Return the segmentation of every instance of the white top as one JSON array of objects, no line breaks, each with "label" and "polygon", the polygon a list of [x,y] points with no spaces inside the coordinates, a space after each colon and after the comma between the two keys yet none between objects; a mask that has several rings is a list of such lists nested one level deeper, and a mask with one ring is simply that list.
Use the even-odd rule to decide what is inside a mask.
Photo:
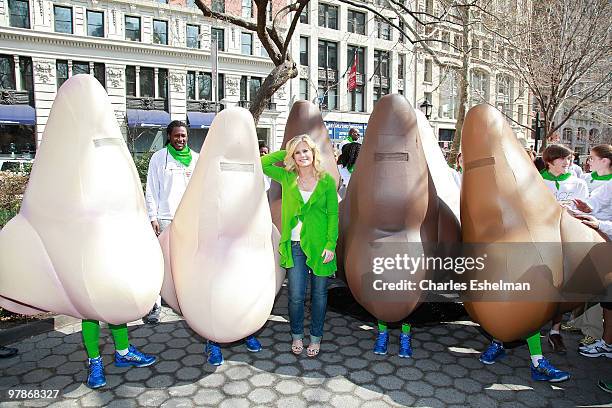
[{"label": "white top", "polygon": [[192,151],[192,160],[188,168],[173,158],[166,147],[165,147],[154,153],[151,158],[148,170],[145,196],[148,214],[151,221],[158,219],[172,220],[191,177],[199,156],[196,152]]},{"label": "white top", "polygon": [[347,188],[351,177],[351,172],[346,168],[342,165],[337,165],[338,169],[339,172],[342,179],[342,187]]},{"label": "white top", "polygon": [[264,188],[266,192],[270,189],[271,185],[271,178],[268,176],[264,175]]},{"label": "white top", "polygon": [[584,173],[581,167],[578,165],[574,163],[572,163],[569,167],[569,172],[579,178],[583,178]]},{"label": "white top", "polygon": [[612,181],[608,181],[607,183],[593,191],[589,199],[585,200],[592,209],[591,215],[601,221],[612,221]]},{"label": "white top", "polygon": [[554,195],[557,201],[564,204],[572,204],[571,200],[576,198],[584,200],[588,197],[588,188],[585,181],[573,175],[571,175],[567,180],[559,181],[559,188],[557,189],[555,181],[543,179],[544,182]]},{"label": "white top", "polygon": [[[301,220],[298,220],[298,224],[292,229],[291,234],[291,241],[300,241],[300,236],[301,232],[302,224]],[[300,189],[299,191],[305,204],[308,201],[312,194],[314,190],[312,191],[305,191]]]},{"label": "white top", "polygon": [[608,236],[608,238],[612,240],[612,221],[602,221],[600,220],[599,226],[599,230],[603,233]]},{"label": "white top", "polygon": [[592,175],[592,173],[584,173],[582,177],[582,179],[586,181],[588,188],[591,193],[598,188],[604,185],[612,180],[593,180]]},{"label": "white top", "polygon": [[462,173],[454,169],[449,167],[452,176],[459,189],[461,189],[462,181]]}]

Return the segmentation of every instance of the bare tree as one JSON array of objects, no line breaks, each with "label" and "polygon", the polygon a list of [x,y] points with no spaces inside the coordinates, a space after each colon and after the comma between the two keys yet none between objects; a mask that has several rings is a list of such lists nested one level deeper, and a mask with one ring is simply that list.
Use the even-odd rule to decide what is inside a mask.
[{"label": "bare tree", "polygon": [[[499,41],[517,50],[517,54],[501,58],[502,63],[525,82],[531,91],[542,117],[545,136],[543,141],[542,148],[546,147],[546,141],[566,122],[574,115],[603,102],[607,104],[612,88],[612,72],[609,65],[612,60],[612,3],[608,0],[538,0],[533,2],[532,12],[521,15],[498,15],[492,24],[500,33],[507,33]],[[520,9],[527,9],[532,0],[519,0],[516,6]]]}]

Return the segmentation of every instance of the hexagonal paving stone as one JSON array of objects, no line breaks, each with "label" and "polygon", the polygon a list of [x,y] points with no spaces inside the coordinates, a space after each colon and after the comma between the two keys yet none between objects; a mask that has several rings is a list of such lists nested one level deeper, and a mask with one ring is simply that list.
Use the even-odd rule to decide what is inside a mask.
[{"label": "hexagonal paving stone", "polygon": [[259,388],[249,392],[248,399],[257,404],[269,404],[277,398],[276,394],[270,390],[265,388]]},{"label": "hexagonal paving stone", "polygon": [[145,390],[141,395],[137,397],[137,399],[140,405],[149,406],[159,406],[165,401],[169,398],[166,392],[162,390]]},{"label": "hexagonal paving stone", "polygon": [[373,365],[371,368],[374,373],[378,375],[387,375],[391,374],[394,370],[394,366],[387,362],[381,362]]},{"label": "hexagonal paving stone", "polygon": [[106,391],[102,392],[96,392],[90,393],[85,396],[79,400],[80,407],[99,407],[107,405],[114,397],[113,393],[110,391]]},{"label": "hexagonal paving stone", "polygon": [[276,405],[277,407],[282,408],[306,408],[307,405],[305,401],[302,400],[298,397],[285,397],[277,400]]},{"label": "hexagonal paving stone", "polygon": [[333,394],[322,388],[308,388],[302,392],[302,396],[309,402],[309,404],[317,402],[326,402],[330,399]]},{"label": "hexagonal paving stone", "polygon": [[247,394],[250,392],[251,388],[248,381],[232,381],[227,383],[223,385],[222,389],[225,394],[232,396],[239,396]]},{"label": "hexagonal paving stone", "polygon": [[213,405],[217,405],[223,400],[224,396],[219,390],[215,389],[208,389],[204,388],[206,389],[201,389],[197,391],[193,398],[193,402],[198,406],[206,404]]},{"label": "hexagonal paving stone", "polygon": [[346,378],[338,377],[337,378],[333,378],[327,381],[325,385],[328,389],[334,393],[339,393],[348,392],[352,391],[355,387],[353,383],[349,381]]},{"label": "hexagonal paving stone", "polygon": [[176,372],[176,378],[180,380],[185,380],[183,381],[198,379],[203,376],[203,372],[200,368],[192,367],[183,367]]},{"label": "hexagonal paving stone", "polygon": [[299,393],[304,386],[297,381],[291,380],[282,380],[274,387],[276,391],[282,394],[287,395],[295,394]]},{"label": "hexagonal paving stone", "polygon": [[275,380],[275,376],[269,373],[258,373],[249,378],[249,381],[256,387],[264,387],[269,386],[273,384]]},{"label": "hexagonal paving stone", "polygon": [[185,356],[186,354],[187,353],[183,350],[179,348],[171,348],[164,351],[160,354],[160,360],[165,361],[175,360],[179,360]]},{"label": "hexagonal paving stone", "polygon": [[249,407],[249,400],[245,398],[229,398],[231,399],[226,399],[222,401],[219,405],[219,408],[245,408]]},{"label": "hexagonal paving stone", "polygon": [[379,376],[376,381],[376,383],[386,390],[398,390],[402,388],[404,381],[392,375],[386,376]]}]

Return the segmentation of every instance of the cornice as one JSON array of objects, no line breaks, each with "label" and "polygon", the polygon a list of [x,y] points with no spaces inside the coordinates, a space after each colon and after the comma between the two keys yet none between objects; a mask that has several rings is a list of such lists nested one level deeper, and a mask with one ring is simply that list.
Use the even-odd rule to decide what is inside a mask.
[{"label": "cornice", "polygon": [[[159,57],[176,59],[176,65],[185,65],[185,60],[210,61],[210,52],[202,49],[196,50],[184,47],[178,47],[110,39],[106,38],[100,39],[82,36],[4,27],[0,27],[0,47],[5,48],[3,42],[14,42],[13,50],[23,55],[58,57],[57,53],[44,49],[53,46],[74,49],[74,54],[83,57],[88,56],[87,50],[95,50],[110,53],[127,53],[144,57]],[[241,55],[219,52],[219,63],[253,66],[268,70],[274,67],[273,63],[268,59],[262,57]]]}]

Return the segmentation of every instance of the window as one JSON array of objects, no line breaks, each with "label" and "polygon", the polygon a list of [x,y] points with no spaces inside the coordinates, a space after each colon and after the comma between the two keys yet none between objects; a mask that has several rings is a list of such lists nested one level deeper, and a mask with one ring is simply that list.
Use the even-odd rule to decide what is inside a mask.
[{"label": "window", "polygon": [[64,60],[57,60],[56,63],[56,68],[57,88],[59,89],[63,83],[67,80],[69,76],[68,73],[68,61]]},{"label": "window", "polygon": [[383,20],[377,18],[376,20],[377,28],[377,37],[381,39],[387,40],[391,40],[391,33],[390,24],[387,22]]},{"label": "window", "polygon": [[73,61],[72,64],[72,75],[84,74],[88,74],[90,73],[90,69],[89,62],[85,62]]},{"label": "window", "polygon": [[497,79],[497,92],[496,105],[499,110],[507,116],[512,117],[513,88],[513,81],[509,76],[505,75],[498,75],[496,79]]},{"label": "window", "polygon": [[221,101],[225,98],[224,87],[224,74],[218,74],[218,84],[217,86],[218,88],[217,92],[218,96],[217,100],[220,101]]},{"label": "window", "polygon": [[425,0],[425,12],[429,14],[433,14],[433,0]]},{"label": "window", "polygon": [[247,99],[247,90],[248,78],[247,76],[243,76],[241,77],[240,86],[240,100],[242,101],[246,101]]},{"label": "window", "polygon": [[389,52],[381,50],[374,50],[374,84],[373,101],[374,103],[383,96],[389,94],[389,78],[390,74],[389,65]]},{"label": "window", "polygon": [[365,48],[348,45],[347,50],[347,64],[350,68],[354,63],[356,56],[357,60],[356,68],[357,75],[356,86],[354,90],[348,92],[348,106],[351,111],[363,112],[365,107],[364,100],[365,91],[364,78],[363,80],[365,69]]},{"label": "window", "polygon": [[470,82],[471,90],[472,106],[484,102],[488,102],[489,98],[489,79],[488,74],[483,71],[478,70],[474,70],[471,74],[471,84]]},{"label": "window", "polygon": [[300,15],[300,23],[307,24],[309,23],[309,7],[308,9],[309,4],[308,2],[302,11],[302,12]]},{"label": "window", "polygon": [[55,32],[73,34],[72,17],[72,8],[70,7],[59,6],[55,5],[54,8],[54,16]]},{"label": "window", "polygon": [[15,78],[15,73],[14,60],[13,56],[9,55],[0,55],[0,89],[15,89],[16,85]]},{"label": "window", "polygon": [[225,1],[223,0],[212,0],[212,4],[211,7],[213,11],[223,13],[225,12]]},{"label": "window", "polygon": [[141,22],[140,17],[129,16],[125,16],[125,32],[126,40],[137,41],[141,41]]},{"label": "window", "polygon": [[259,91],[260,88],[262,83],[262,79],[258,77],[251,77],[249,83],[249,100],[252,102]]},{"label": "window", "polygon": [[242,13],[242,17],[246,18],[250,18],[252,17],[253,9],[253,5],[252,0],[242,0],[242,5],[241,9]]},{"label": "window", "polygon": [[154,77],[154,69],[149,67],[140,67],[139,77],[140,85],[140,97],[154,97],[154,90],[155,86]]},{"label": "window", "polygon": [[348,17],[347,28],[348,32],[365,35],[365,13],[363,13],[351,10],[348,10]]},{"label": "window", "polygon": [[398,54],[398,78],[400,79],[404,79],[405,61],[405,55],[400,54],[399,56]]},{"label": "window", "polygon": [[309,65],[309,38],[307,37],[300,37],[300,65],[307,66]]},{"label": "window", "polygon": [[324,27],[332,29],[338,29],[338,7],[323,3],[319,3],[318,8],[318,24],[320,27]]},{"label": "window", "polygon": [[161,68],[159,69],[158,70],[158,95],[155,96],[158,98],[167,99],[168,95],[168,70],[166,69]]},{"label": "window", "polygon": [[267,11],[267,20],[270,22],[274,21],[273,20],[273,2],[270,0],[269,2],[268,0]]},{"label": "window", "polygon": [[186,29],[186,46],[189,48],[200,48],[200,43],[199,39],[200,33],[200,26],[187,24]]},{"label": "window", "polygon": [[404,29],[405,27],[403,21],[399,21],[399,23],[398,25],[401,31],[399,33],[398,31],[399,41],[401,43],[405,43],[406,40],[404,34]]},{"label": "window", "polygon": [[459,105],[458,88],[459,75],[455,69],[450,69],[443,73],[443,77],[441,78],[440,91],[440,98],[439,117],[443,118],[454,119],[457,117]]},{"label": "window", "polygon": [[484,42],[483,40],[483,42],[482,59],[488,60],[490,57],[490,52],[491,46],[489,42]]},{"label": "window", "polygon": [[31,57],[19,57],[19,68],[21,80],[21,89],[27,91],[31,92],[30,102],[33,103],[33,92],[34,88],[33,73],[33,66]]},{"label": "window", "polygon": [[480,41],[478,40],[474,40],[473,42],[473,46],[472,55],[474,58],[480,58]]},{"label": "window", "polygon": [[136,95],[136,70],[134,66],[126,66],[125,76],[126,78],[126,95],[135,97]]},{"label": "window", "polygon": [[153,20],[153,43],[167,45],[168,43],[168,22],[159,20]]},{"label": "window", "polygon": [[309,84],[308,79],[300,79],[299,81],[299,85],[300,99],[303,100],[309,100]]},{"label": "window", "polygon": [[263,45],[263,43],[260,48],[260,56],[265,57],[269,57],[269,55],[267,51]]},{"label": "window", "polygon": [[30,29],[29,10],[29,0],[9,0],[8,2],[10,18],[9,19],[9,23],[11,27],[26,28]]},{"label": "window", "polygon": [[320,102],[324,108],[331,110],[337,109],[338,103],[337,83],[338,67],[337,43],[321,40],[318,41],[318,64],[319,68],[318,87],[318,94]]},{"label": "window", "polygon": [[523,114],[524,116],[523,108],[524,110],[523,105],[519,105],[518,108],[517,120],[519,124],[523,124]]},{"label": "window", "polygon": [[87,10],[87,35],[95,37],[104,37],[104,13],[100,11]]},{"label": "window", "polygon": [[461,51],[463,47],[463,39],[462,35],[455,35],[453,41],[453,52],[461,52]]},{"label": "window", "polygon": [[188,71],[186,75],[186,96],[188,100],[195,100],[195,87],[196,89],[195,80],[195,72],[193,71]]},{"label": "window", "polygon": [[432,60],[428,59],[425,59],[424,64],[424,82],[432,83]]},{"label": "window", "polygon": [[224,29],[220,28],[212,28],[211,31],[211,35],[213,39],[216,39],[217,43],[217,47],[219,51],[224,51]]},{"label": "window", "polygon": [[252,55],[253,53],[252,34],[243,32],[242,34],[241,32],[241,53],[245,55]]},{"label": "window", "polygon": [[449,51],[450,49],[450,33],[446,31],[442,31],[441,35],[441,39],[442,43],[441,46],[442,50]]},{"label": "window", "polygon": [[430,92],[425,92],[424,95],[424,100],[427,100],[431,105],[432,101],[432,93]]},{"label": "window", "polygon": [[198,96],[199,100],[205,100],[212,101],[212,74],[208,73],[200,72],[198,76]]},{"label": "window", "polygon": [[103,63],[94,63],[94,76],[100,83],[104,88],[106,88],[105,77],[106,79],[105,70],[105,64]]}]

